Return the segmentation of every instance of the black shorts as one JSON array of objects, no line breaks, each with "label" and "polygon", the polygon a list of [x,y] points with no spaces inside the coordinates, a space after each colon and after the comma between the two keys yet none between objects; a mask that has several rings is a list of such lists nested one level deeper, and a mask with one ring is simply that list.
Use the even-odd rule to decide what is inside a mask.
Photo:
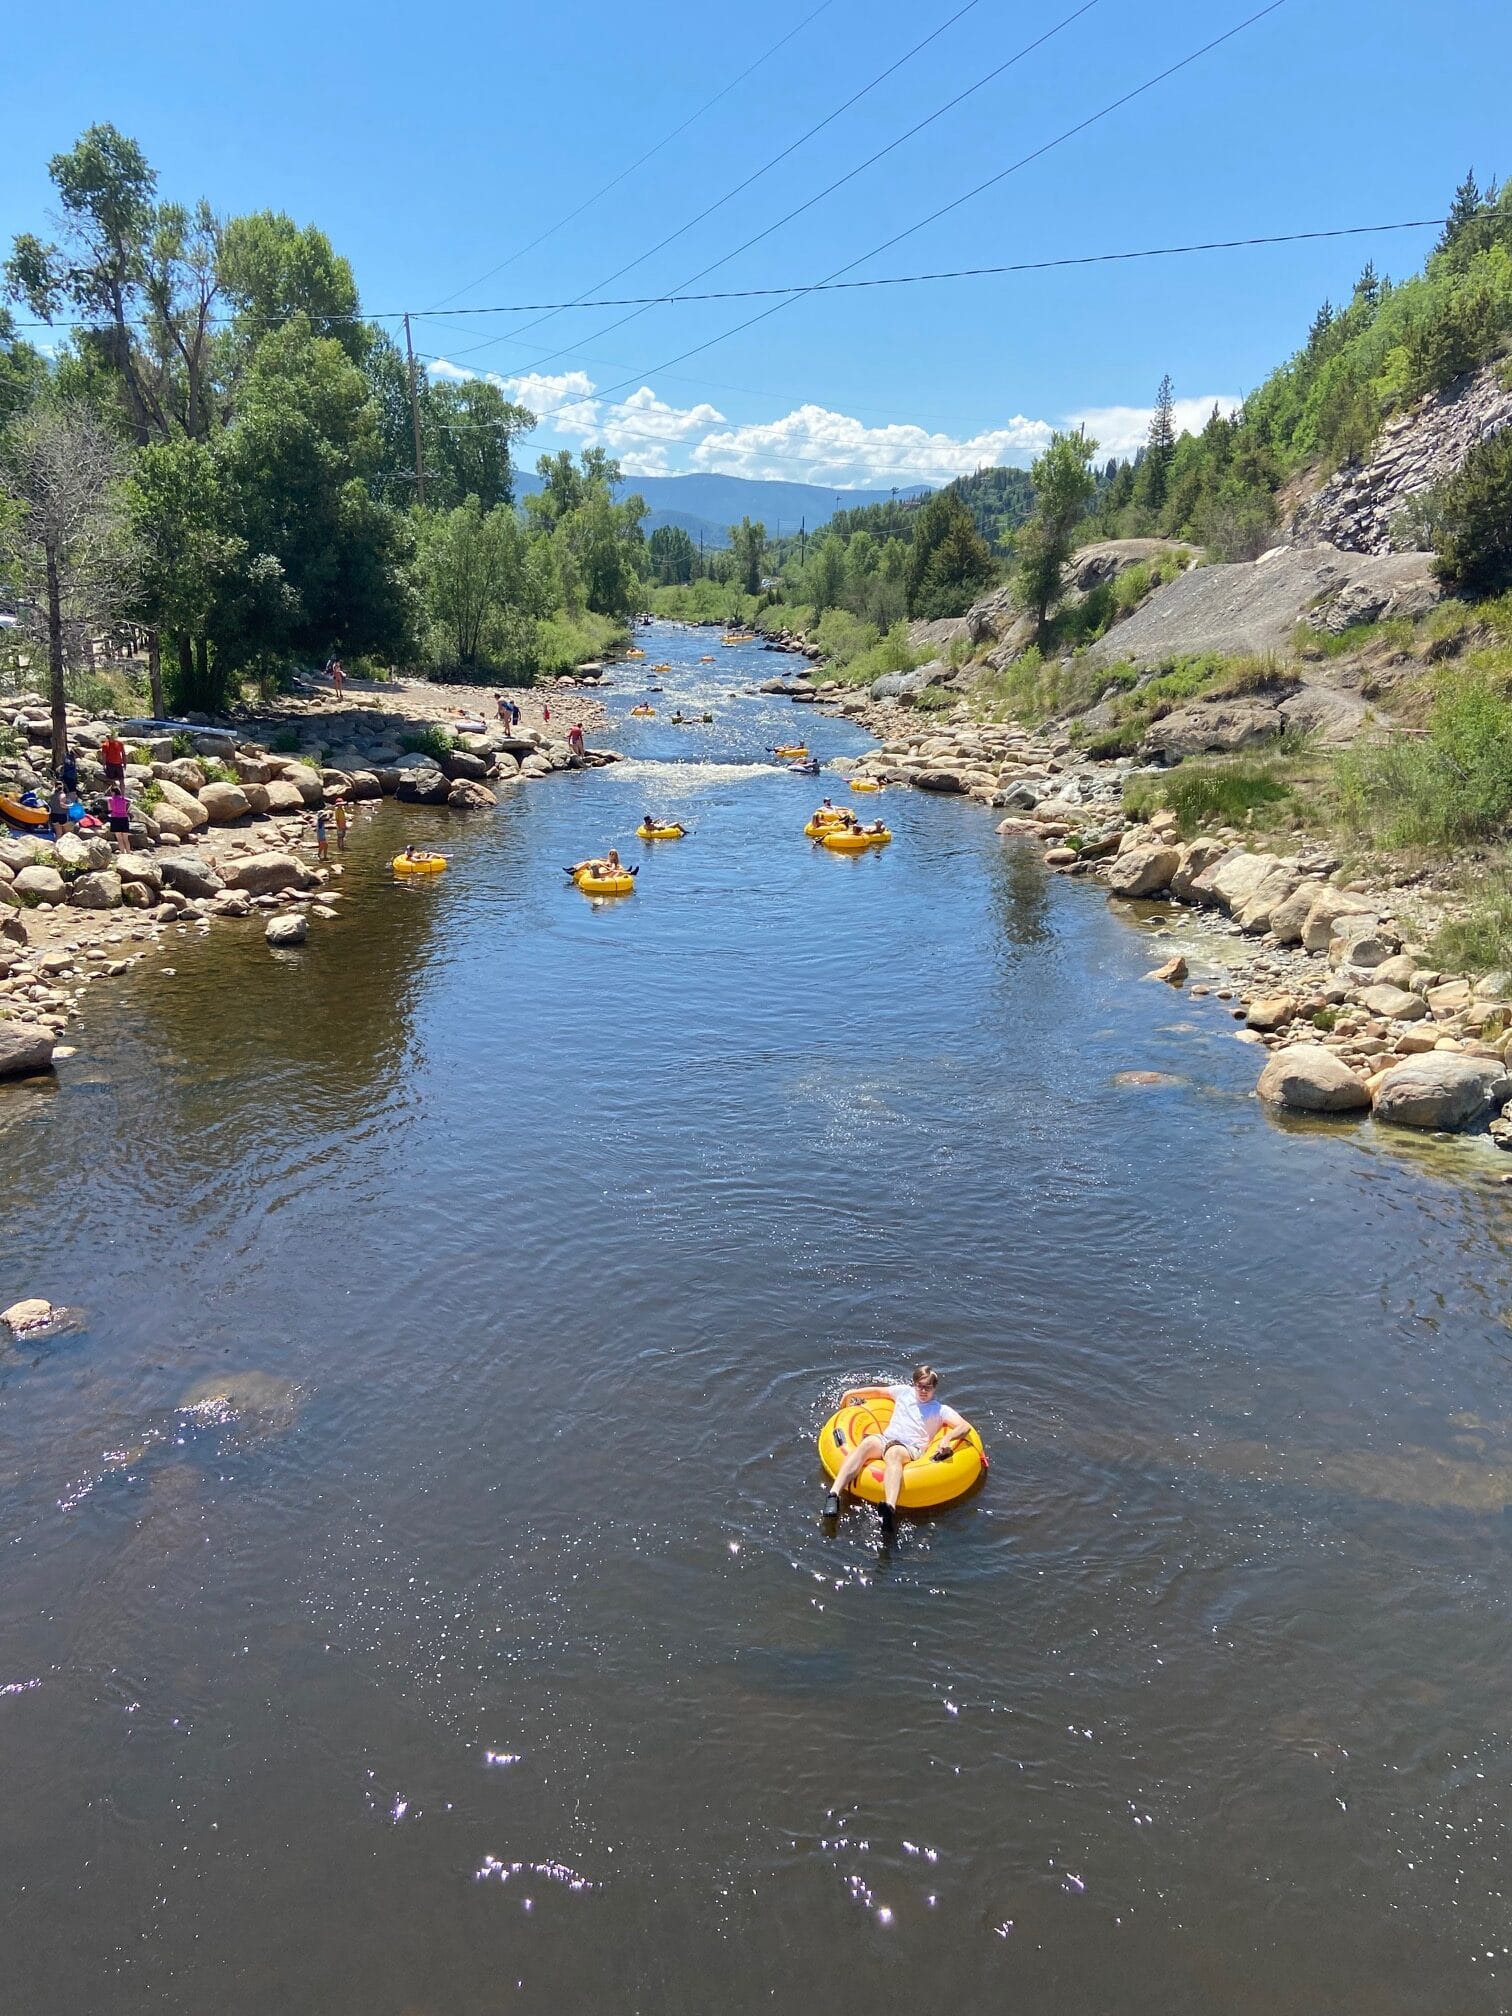
[{"label": "black shorts", "polygon": [[106,764],[104,768],[104,775],[107,783],[124,784],[124,765]]},{"label": "black shorts", "polygon": [[109,827],[112,833],[128,833],[130,829],[130,817],[112,816],[109,820]]}]

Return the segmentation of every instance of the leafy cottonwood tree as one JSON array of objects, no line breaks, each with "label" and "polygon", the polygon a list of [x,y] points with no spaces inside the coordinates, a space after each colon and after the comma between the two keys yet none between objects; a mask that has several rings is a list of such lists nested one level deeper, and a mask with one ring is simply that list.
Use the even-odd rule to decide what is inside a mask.
[{"label": "leafy cottonwood tree", "polygon": [[730,549],[734,558],[736,574],[744,593],[754,595],[759,592],[766,551],[766,524],[743,516],[739,524],[729,528]]},{"label": "leafy cottonwood tree", "polygon": [[53,762],[62,762],[67,738],[65,673],[70,664],[87,664],[95,639],[119,620],[130,594],[133,558],[119,489],[125,461],[120,443],[88,408],[41,402],[13,422],[6,435],[0,477],[13,506],[0,528],[25,630],[45,649],[49,670]]},{"label": "leafy cottonwood tree", "polygon": [[1096,486],[1090,465],[1099,444],[1083,434],[1054,434],[1043,454],[1031,466],[1036,498],[1034,514],[1017,536],[1018,594],[1025,608],[1033,610],[1042,629],[1052,603],[1059,598],[1062,570],[1071,552],[1075,529],[1083,518]]},{"label": "leafy cottonwood tree", "polygon": [[475,495],[453,510],[429,517],[422,532],[420,558],[429,613],[439,632],[437,657],[466,675],[501,664],[524,670],[533,669],[536,621],[543,614],[540,573],[531,566],[523,528],[507,505],[485,511]]}]

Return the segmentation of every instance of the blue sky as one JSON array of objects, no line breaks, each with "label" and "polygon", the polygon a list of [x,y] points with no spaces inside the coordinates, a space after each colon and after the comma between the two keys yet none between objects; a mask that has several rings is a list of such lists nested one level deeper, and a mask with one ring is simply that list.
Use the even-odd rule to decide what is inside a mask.
[{"label": "blue sky", "polygon": [[[6,143],[0,163],[0,230],[44,228],[51,197],[45,162],[95,120],[111,120],[144,145],[165,195],[208,198],[222,214],[270,206],[320,225],[353,263],[367,309],[472,309],[415,321],[416,342],[437,372],[495,372],[544,418],[533,447],[604,441],[638,474],[703,468],[843,485],[937,481],[982,461],[1028,461],[1053,425],[1084,418],[1110,452],[1135,443],[1161,372],[1171,372],[1183,415],[1238,398],[1298,343],[1319,300],[1346,295],[1367,253],[1388,273],[1414,269],[1431,232],[808,298],[679,364],[668,362],[766,305],[730,302],[655,309],[611,331],[621,311],[572,309],[528,332],[481,307],[575,297],[647,250],[775,155],[955,13],[964,0],[783,0],[753,16],[677,0],[638,10],[576,0],[545,7],[288,4],[228,10],[144,0],[130,8],[76,0],[66,19],[33,7],[8,30]],[[1510,173],[1507,0],[1287,0],[1278,12],[857,271],[858,277],[1438,215],[1465,168]],[[1252,13],[1262,0],[1101,0],[970,100],[702,283],[757,287],[819,279],[1064,131]],[[979,1],[916,57],[752,186],[607,290],[642,294],[674,287],[760,231],[1070,14],[1080,0]],[[603,198],[522,257],[511,257],[668,133],[795,26],[788,45]]]}]

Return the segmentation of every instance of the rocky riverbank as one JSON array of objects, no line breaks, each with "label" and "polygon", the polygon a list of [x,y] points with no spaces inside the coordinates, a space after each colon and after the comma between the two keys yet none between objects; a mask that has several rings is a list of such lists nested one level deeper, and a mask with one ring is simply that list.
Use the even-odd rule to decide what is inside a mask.
[{"label": "rocky riverbank", "polygon": [[[165,934],[258,916],[273,950],[304,944],[313,922],[336,917],[342,869],[330,812],[331,860],[316,859],[315,817],[343,803],[351,820],[382,798],[470,813],[496,808],[500,793],[565,770],[615,761],[611,750],[573,751],[564,737],[571,726],[598,729],[608,717],[591,698],[549,687],[520,695],[520,729],[469,728],[479,697],[468,689],[351,686],[345,696],[321,688],[254,722],[226,725],[203,720],[174,731],[69,709],[69,741],[78,761],[80,798],[94,805],[106,788],[99,747],[113,732],[127,745],[128,850],[120,851],[108,831],[71,829],[55,841],[49,830],[0,820],[0,1079],[40,1074],[70,1051],[59,1042],[93,982],[119,976],[150,956],[161,956]],[[28,789],[45,799],[50,784],[50,713],[40,694],[22,693],[0,700],[0,793],[15,800]]]},{"label": "rocky riverbank", "polygon": [[[1051,870],[1097,880],[1142,923],[1199,912],[1208,924],[1203,943],[1215,977],[1190,984],[1195,996],[1214,995],[1229,1004],[1242,1039],[1269,1053],[1256,1092],[1275,1107],[1310,1113],[1369,1113],[1383,1123],[1431,1131],[1487,1130],[1498,1146],[1512,1149],[1512,973],[1463,974],[1437,970],[1424,946],[1434,919],[1432,894],[1381,887],[1346,873],[1337,857],[1314,845],[1285,854],[1257,849],[1234,827],[1181,839],[1174,813],[1160,812],[1147,822],[1127,818],[1121,801],[1125,767],[1087,761],[1064,736],[1038,737],[1011,724],[930,723],[905,706],[867,701],[843,709],[881,735],[880,747],[846,768],[888,785],[962,795],[1005,813],[997,829],[1011,842],[1039,845]],[[1178,956],[1158,965],[1149,977],[1180,987],[1191,983],[1186,960]]]}]

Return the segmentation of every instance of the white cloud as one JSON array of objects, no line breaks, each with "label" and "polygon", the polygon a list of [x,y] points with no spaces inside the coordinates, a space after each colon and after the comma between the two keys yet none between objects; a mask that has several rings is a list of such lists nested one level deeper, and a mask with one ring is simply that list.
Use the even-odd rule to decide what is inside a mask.
[{"label": "white cloud", "polygon": [[[455,381],[483,375],[509,398],[531,409],[551,434],[610,449],[630,476],[707,472],[811,482],[837,489],[943,483],[984,465],[1028,465],[1048,442],[1054,428],[1083,425],[1099,444],[1099,459],[1132,454],[1147,438],[1151,407],[1111,406],[1088,409],[1057,423],[1018,415],[964,438],[903,422],[877,426],[809,402],[769,421],[731,424],[713,404],[674,407],[643,385],[625,400],[602,400],[592,379],[581,370],[552,374],[478,374],[442,359],[430,364],[431,376]],[[1174,402],[1177,431],[1200,431],[1216,402],[1225,413],[1240,403],[1233,395],[1213,394]]]},{"label": "white cloud", "polygon": [[[1130,456],[1145,443],[1154,409],[1150,406],[1142,407],[1116,405],[1089,409],[1071,416],[1070,425],[1082,425],[1097,442],[1099,459]],[[1178,437],[1183,432],[1199,433],[1208,420],[1215,402],[1224,414],[1230,413],[1242,403],[1237,395],[1214,393],[1173,402],[1173,420]]]},{"label": "white cloud", "polygon": [[793,477],[802,473],[815,483],[840,487],[943,482],[983,465],[1026,461],[1043,448],[1052,430],[1047,423],[1016,416],[1005,425],[963,439],[904,423],[872,427],[853,417],[807,403],[772,421],[731,427],[707,434],[692,450],[693,467],[753,477]]}]

